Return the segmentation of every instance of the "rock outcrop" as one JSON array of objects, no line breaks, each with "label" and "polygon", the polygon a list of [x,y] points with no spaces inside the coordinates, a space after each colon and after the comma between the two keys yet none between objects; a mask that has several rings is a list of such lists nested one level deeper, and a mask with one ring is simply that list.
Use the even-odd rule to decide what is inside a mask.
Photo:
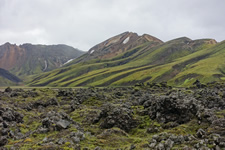
[{"label": "rock outcrop", "polygon": [[203,88],[195,87],[188,89],[178,89],[165,86],[155,86],[145,85],[136,87],[106,88],[87,88],[65,89],[56,90],[50,89],[35,89],[29,90],[6,88],[4,92],[0,92],[0,148],[23,149],[31,148],[46,149],[95,149],[159,149],[163,150],[178,149],[225,149],[225,116],[224,93],[225,85],[213,83],[215,85]]}]

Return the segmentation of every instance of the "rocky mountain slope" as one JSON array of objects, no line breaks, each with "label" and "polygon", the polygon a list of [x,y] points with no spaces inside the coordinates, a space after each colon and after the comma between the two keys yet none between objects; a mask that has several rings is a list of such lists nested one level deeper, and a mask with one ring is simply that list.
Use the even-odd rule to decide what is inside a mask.
[{"label": "rocky mountain slope", "polygon": [[58,89],[42,88],[25,90],[21,89],[13,89],[7,88],[4,92],[0,92],[0,149],[66,149],[107,150],[124,149],[139,150],[143,149],[147,150],[156,149],[166,150],[175,149],[195,150],[200,149],[214,150],[225,149],[225,84],[209,84],[204,88],[193,87],[189,89],[182,89],[172,88],[164,84],[151,84],[147,86],[119,88],[92,88]]},{"label": "rocky mountain slope", "polygon": [[121,34],[120,34],[98,44],[93,47],[84,55],[80,58],[73,62],[74,63],[82,62],[91,60],[92,59],[109,59],[119,55],[133,48],[141,45],[147,42],[152,42],[152,46],[157,45],[163,43],[162,41],[152,36],[145,34],[139,37],[137,33],[127,32],[126,32]]},{"label": "rocky mountain slope", "polygon": [[134,33],[127,32],[111,38],[91,48],[88,53],[76,59],[64,67],[41,75],[34,78],[29,84],[33,86],[111,86],[125,86],[134,85],[138,83],[168,82],[168,84],[175,86],[189,86],[197,79],[204,83],[215,81],[219,81],[223,82],[225,79],[225,65],[224,61],[225,53],[225,41],[218,43],[212,39],[206,39],[192,40],[186,37],[175,39],[167,42],[163,42],[156,38],[148,35],[139,36]]},{"label": "rocky mountain slope", "polygon": [[37,45],[27,44],[19,45],[19,46],[8,43],[5,44],[0,46],[0,68],[2,68],[9,71],[15,75],[24,78],[28,75],[31,75],[40,73],[52,70],[58,68],[64,64],[68,61],[76,58],[85,53],[83,52],[66,45]]}]

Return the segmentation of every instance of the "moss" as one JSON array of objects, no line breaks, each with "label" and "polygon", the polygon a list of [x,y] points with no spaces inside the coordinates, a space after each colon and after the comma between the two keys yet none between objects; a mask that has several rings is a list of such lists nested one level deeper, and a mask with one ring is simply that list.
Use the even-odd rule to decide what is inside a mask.
[{"label": "moss", "polygon": [[21,132],[22,133],[24,134],[30,131],[29,129],[25,127],[26,128],[22,127],[20,128]]},{"label": "moss", "polygon": [[22,142],[26,142],[24,143],[28,142],[32,142],[32,139],[31,138],[27,138]]},{"label": "moss", "polygon": [[24,140],[14,140],[10,139],[8,143],[8,145],[12,145],[22,142]]},{"label": "moss", "polygon": [[189,90],[185,90],[184,93],[187,94],[193,94],[193,91]]},{"label": "moss", "polygon": [[153,126],[158,126],[159,128],[160,124],[155,121],[151,120],[149,116],[145,115],[147,116],[139,116],[138,121],[139,119],[139,124],[138,128],[142,129],[147,128]]},{"label": "moss", "polygon": [[94,97],[93,97],[89,98],[89,99],[84,101],[83,104],[89,106],[100,106],[104,103],[103,102],[99,100]]},{"label": "moss", "polygon": [[66,146],[68,146],[72,143],[68,142],[67,142],[63,145]]},{"label": "moss", "polygon": [[218,111],[215,113],[218,118],[224,118],[225,116],[225,110],[220,110],[222,111]]},{"label": "moss", "polygon": [[57,131],[52,131],[54,132],[50,132],[41,134],[36,133],[32,134],[32,136],[35,142],[36,141],[42,141],[45,137],[50,138],[54,138],[52,139],[59,137],[61,137],[63,135],[59,133],[61,132]]},{"label": "moss", "polygon": [[198,124],[198,120],[194,119],[189,122],[185,124],[182,124],[178,126],[171,129],[165,130],[165,132],[167,132],[178,135],[187,135],[191,134],[192,135],[196,134],[196,133],[199,128],[206,129],[209,127],[209,124],[207,123]]},{"label": "moss", "polygon": [[74,148],[72,148],[64,146],[64,147],[61,148],[64,150],[74,150]]},{"label": "moss", "polygon": [[160,127],[161,126],[158,122],[154,121],[153,124],[153,126]]},{"label": "moss", "polygon": [[36,130],[41,124],[41,123],[37,118],[38,115],[39,117],[39,113],[29,112],[25,112],[27,111],[23,112],[23,114],[25,114],[24,118],[23,119],[24,123],[23,124],[19,124],[20,129],[22,133],[26,133],[27,132]]},{"label": "moss", "polygon": [[77,109],[71,113],[70,116],[73,120],[79,123],[81,123],[83,121],[83,117],[81,115],[82,111],[85,111],[83,110]]},{"label": "moss", "polygon": [[77,132],[78,131],[77,128],[73,127],[69,128],[69,131],[72,132]]},{"label": "moss", "polygon": [[215,148],[215,145],[211,144],[207,144],[207,147],[213,149]]}]

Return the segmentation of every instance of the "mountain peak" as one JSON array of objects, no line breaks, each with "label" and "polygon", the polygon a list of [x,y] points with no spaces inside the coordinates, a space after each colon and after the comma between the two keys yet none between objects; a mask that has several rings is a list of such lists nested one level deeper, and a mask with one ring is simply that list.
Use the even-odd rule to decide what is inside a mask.
[{"label": "mountain peak", "polygon": [[206,42],[213,45],[219,43],[214,39],[210,39]]},{"label": "mountain peak", "polygon": [[8,47],[9,50],[10,47],[14,47],[18,45],[14,44],[11,44],[10,42],[7,42],[1,46]]},{"label": "mountain peak", "polygon": [[6,44],[2,44],[5,45],[13,45],[9,42],[4,43]]},{"label": "mountain peak", "polygon": [[162,43],[164,42],[159,39],[155,37],[148,34],[143,34],[142,37],[149,41],[160,42],[158,43]]},{"label": "mountain peak", "polygon": [[86,56],[82,61],[93,59],[108,59],[114,57],[131,49],[148,42],[153,42],[157,44],[155,45],[163,43],[162,41],[150,35],[146,34],[140,36],[136,33],[126,31],[128,32],[125,32],[110,38],[96,45],[89,50]]}]

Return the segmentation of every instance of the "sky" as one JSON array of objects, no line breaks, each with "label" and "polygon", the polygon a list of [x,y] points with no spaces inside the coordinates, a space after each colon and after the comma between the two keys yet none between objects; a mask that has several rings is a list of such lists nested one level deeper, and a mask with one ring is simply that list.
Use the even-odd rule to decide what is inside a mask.
[{"label": "sky", "polygon": [[164,41],[168,41],[177,38],[186,36],[192,39],[213,38],[219,42],[225,40],[225,23],[224,19],[225,13],[225,0],[0,0],[0,45],[9,42],[13,44],[21,44],[25,43],[40,44],[66,44],[84,51],[88,50],[95,45],[109,38],[127,31],[138,33],[140,35],[145,33],[156,37]]}]

